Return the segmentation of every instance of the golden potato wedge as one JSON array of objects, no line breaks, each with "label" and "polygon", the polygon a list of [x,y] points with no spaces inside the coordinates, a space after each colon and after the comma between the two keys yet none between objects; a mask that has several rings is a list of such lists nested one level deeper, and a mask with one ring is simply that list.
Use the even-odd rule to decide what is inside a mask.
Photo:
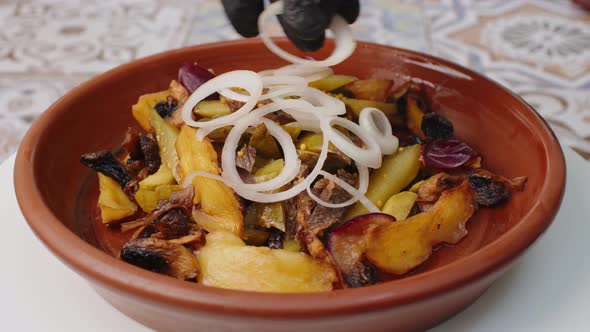
[{"label": "golden potato wedge", "polygon": [[122,189],[119,183],[107,176],[101,173],[97,173],[99,181],[99,191],[98,206],[101,212],[101,219],[103,224],[108,224],[132,215],[137,211],[137,205],[129,199]]},{"label": "golden potato wedge", "polygon": [[406,219],[410,213],[413,206],[418,196],[416,193],[409,191],[404,191],[399,193],[392,196],[385,204],[382,209],[382,212],[390,215],[394,217],[397,221],[401,221]]},{"label": "golden potato wedge", "polygon": [[[368,189],[366,195],[377,207],[382,207],[391,196],[398,193],[412,182],[418,173],[420,166],[420,153],[421,149],[420,145],[408,146],[402,151],[384,157],[381,168],[374,170],[371,174]],[[362,204],[356,203],[346,214],[345,221],[354,217],[368,212]]]},{"label": "golden potato wedge", "polygon": [[165,121],[154,109],[149,109],[150,114],[149,121],[155,132],[156,138],[160,151],[160,155],[162,163],[167,165],[177,183],[181,183],[181,178],[178,172],[178,164],[179,160],[175,145],[176,140],[179,134],[179,130]]},{"label": "golden potato wedge", "polygon": [[201,270],[197,281],[204,285],[232,289],[265,292],[315,292],[332,290],[333,284],[337,279],[335,271],[331,267],[316,260],[306,254],[287,250],[248,246],[237,236],[231,233],[218,231],[209,233],[206,238],[206,245],[197,252],[197,259]]},{"label": "golden potato wedge", "polygon": [[442,193],[441,197],[431,209],[426,212],[418,214],[406,220],[375,228],[370,235],[369,244],[366,251],[366,258],[383,271],[393,274],[400,275],[405,274],[428,259],[432,252],[432,248],[441,243],[454,244],[467,235],[466,224],[476,210],[476,203],[470,189],[469,183],[465,181],[460,185]]},{"label": "golden potato wedge", "polygon": [[[235,234],[241,237],[243,233],[243,217],[239,203],[232,189],[220,181],[200,176],[195,176],[192,182],[195,190],[193,216],[196,222],[209,232],[224,230]],[[193,172],[200,171],[220,175],[220,170],[217,163],[217,154],[211,142],[206,138],[199,142],[195,137],[197,130],[183,124],[175,144],[179,159],[179,172],[183,179]]]},{"label": "golden potato wedge", "polygon": [[159,102],[166,101],[170,91],[167,90],[158,92],[155,93],[147,94],[140,96],[136,104],[132,105],[132,114],[136,120],[144,130],[148,131],[152,131],[152,127],[150,123],[150,110],[154,110],[155,105]]},{"label": "golden potato wedge", "polygon": [[154,189],[157,187],[164,185],[171,185],[176,183],[174,176],[172,172],[168,166],[163,162],[157,172],[147,177],[139,182],[140,189]]}]

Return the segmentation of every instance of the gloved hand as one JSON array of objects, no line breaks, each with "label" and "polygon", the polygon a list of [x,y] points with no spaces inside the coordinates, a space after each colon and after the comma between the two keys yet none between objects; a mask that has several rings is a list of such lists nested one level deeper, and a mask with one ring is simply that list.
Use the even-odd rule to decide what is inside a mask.
[{"label": "gloved hand", "polygon": [[[325,31],[329,26],[334,15],[340,15],[350,24],[356,20],[359,14],[360,8],[359,0],[283,0],[284,6],[283,14],[279,16],[279,20],[288,38],[300,49],[304,51],[314,51],[322,47],[325,37]],[[258,17],[264,8],[263,0],[222,0],[226,14],[237,32],[245,37],[253,37],[259,34],[257,23]]]}]

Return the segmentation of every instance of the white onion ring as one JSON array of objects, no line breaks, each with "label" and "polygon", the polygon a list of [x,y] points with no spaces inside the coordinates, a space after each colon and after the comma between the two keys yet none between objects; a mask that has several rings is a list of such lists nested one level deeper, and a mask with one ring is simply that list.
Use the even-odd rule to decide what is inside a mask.
[{"label": "white onion ring", "polygon": [[393,153],[399,148],[399,141],[397,137],[392,134],[392,127],[386,115],[379,109],[372,107],[366,107],[361,112],[359,118],[359,126],[367,130],[372,137],[376,140],[380,147],[382,154],[388,155]]},{"label": "white onion ring", "polygon": [[[360,200],[360,196],[364,195],[368,189],[369,181],[369,172],[367,166],[357,165],[357,167],[359,174],[359,188],[355,189],[355,193],[348,192],[353,196],[348,200],[341,203],[333,203],[327,202],[323,200],[312,192],[310,185],[306,188],[308,195],[315,201],[319,204],[331,208],[342,208],[350,205]],[[324,174],[320,172],[320,175]]]},{"label": "white onion ring", "polygon": [[[264,100],[279,97],[290,95],[297,95],[302,93],[301,91],[307,87],[307,83],[304,78],[296,76],[267,76],[265,77],[261,77],[263,83],[263,87],[268,87],[271,89],[267,93],[260,96],[258,100]],[[228,88],[226,88],[219,91],[219,94],[230,99],[242,102],[248,102],[250,95],[234,91]]]},{"label": "white onion ring", "polygon": [[[182,109],[182,117],[185,123],[193,127],[201,128],[214,127],[219,127],[232,124],[237,120],[250,112],[255,107],[262,92],[263,85],[261,77],[254,71],[238,70],[219,75],[206,82],[193,92],[184,105]],[[240,88],[245,89],[249,94],[248,99],[242,107],[233,113],[207,121],[198,122],[193,120],[193,108],[201,101],[210,95],[225,88],[235,87],[237,84],[241,84]]]},{"label": "white onion ring", "polygon": [[271,38],[268,32],[267,27],[271,17],[282,14],[283,10],[283,1],[278,1],[269,5],[260,15],[258,19],[258,25],[260,36],[267,47],[278,56],[294,64],[301,64],[316,67],[327,67],[336,65],[343,61],[353,53],[356,46],[351,29],[345,19],[337,15],[333,17],[329,29],[334,34],[334,38],[336,42],[336,46],[332,54],[326,59],[318,61],[314,60],[304,59],[289,53],[277,46]]},{"label": "white onion ring", "polygon": [[[355,123],[346,119],[337,117],[333,117],[328,121],[322,123],[322,130],[325,136],[328,136],[330,140],[338,150],[354,160],[358,164],[373,168],[377,168],[381,167],[382,159],[381,151],[379,146],[373,137],[367,133],[359,126]],[[347,137],[339,131],[333,128],[332,124],[338,125],[350,131],[361,139],[367,147],[367,149],[365,149],[358,147]]]},{"label": "white onion ring", "polygon": [[[320,112],[325,113],[322,115],[341,115],[346,114],[346,106],[342,101],[334,97],[328,95],[317,89],[309,87],[306,87],[299,91],[295,91],[291,96],[301,97],[301,99],[309,103],[308,113],[317,114]],[[273,100],[274,102],[281,103],[283,99],[278,98]],[[310,107],[312,106],[315,106],[315,108]]]},{"label": "white onion ring", "polygon": [[[268,191],[277,189],[285,185],[293,180],[297,174],[301,165],[301,161],[298,157],[295,146],[292,141],[291,136],[278,125],[269,119],[256,117],[252,116],[244,121],[241,121],[234,126],[227,137],[222,150],[221,160],[223,173],[223,177],[229,180],[233,186],[240,186],[242,189],[254,191]],[[248,184],[243,182],[237,170],[235,153],[240,139],[243,133],[249,126],[254,124],[252,120],[259,120],[266,126],[267,132],[277,139],[283,151],[285,165],[279,174],[273,179],[260,183]],[[273,104],[269,106],[267,111],[271,113]]]},{"label": "white onion ring", "polygon": [[329,67],[311,67],[302,65],[292,64],[279,68],[274,71],[274,75],[293,75],[303,77],[306,82],[312,82],[326,77],[334,74],[333,70]]},{"label": "white onion ring", "polygon": [[[263,193],[245,190],[243,190],[239,187],[233,187],[237,194],[248,200],[264,203],[269,203],[283,201],[291,198],[303,191],[315,180],[320,173],[327,158],[329,140],[325,137],[323,137],[322,145],[318,160],[312,171],[307,175],[303,181],[284,191],[276,193]],[[324,119],[319,121],[325,121]]]}]

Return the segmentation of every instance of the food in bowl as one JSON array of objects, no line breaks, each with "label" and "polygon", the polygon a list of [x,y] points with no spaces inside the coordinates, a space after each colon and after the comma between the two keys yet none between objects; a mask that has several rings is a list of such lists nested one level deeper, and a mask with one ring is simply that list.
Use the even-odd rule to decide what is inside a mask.
[{"label": "food in bowl", "polygon": [[129,129],[120,149],[90,153],[82,156],[82,163],[97,171],[100,191],[97,202],[104,227],[118,228],[129,236],[119,255],[122,260],[146,269],[210,286],[244,290],[276,292],[312,292],[370,285],[408,275],[427,260],[433,251],[458,242],[467,236],[466,224],[480,207],[491,208],[506,201],[513,192],[523,189],[526,177],[508,179],[483,169],[483,156],[455,136],[453,123],[437,112],[437,105],[428,98],[421,83],[356,77],[333,73],[330,68],[293,65],[261,72],[237,71],[217,75],[195,63],[187,63],[179,68],[178,82],[174,79],[166,90],[141,96],[131,111],[138,125]]}]

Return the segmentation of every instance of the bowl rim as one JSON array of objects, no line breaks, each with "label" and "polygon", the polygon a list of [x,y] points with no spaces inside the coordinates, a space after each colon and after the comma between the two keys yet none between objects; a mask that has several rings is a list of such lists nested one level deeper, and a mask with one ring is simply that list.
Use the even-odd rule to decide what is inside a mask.
[{"label": "bowl rim", "polygon": [[[497,239],[470,255],[436,269],[402,279],[361,288],[339,290],[323,293],[285,294],[248,292],[209,287],[174,279],[144,270],[121,261],[94,247],[77,236],[58,220],[45,203],[34,176],[34,165],[37,143],[45,128],[67,109],[61,107],[93,85],[106,82],[115,77],[124,76],[127,70],[178,54],[212,50],[234,45],[265,47],[259,38],[210,43],[181,48],[138,59],[110,70],[87,81],[69,92],[51,106],[36,121],[28,131],[18,149],[14,170],[14,183],[18,204],[31,229],[50,251],[72,269],[101,287],[160,305],[164,304],[182,310],[273,318],[335,316],[352,314],[384,309],[393,306],[416,302],[467,285],[469,281],[479,280],[491,273],[503,271],[517,257],[521,254],[548,228],[559,208],[565,189],[565,159],[557,138],[543,118],[529,105],[519,97],[489,78],[446,60],[413,51],[366,42],[358,42],[357,47],[378,49],[440,64],[500,88],[524,105],[525,109],[522,113],[547,133],[538,137],[544,142],[547,168],[541,193],[550,193],[543,201],[538,201],[517,224]],[[278,43],[283,46],[290,42],[285,38],[277,38]],[[328,47],[333,46],[333,40],[326,40]]]}]

